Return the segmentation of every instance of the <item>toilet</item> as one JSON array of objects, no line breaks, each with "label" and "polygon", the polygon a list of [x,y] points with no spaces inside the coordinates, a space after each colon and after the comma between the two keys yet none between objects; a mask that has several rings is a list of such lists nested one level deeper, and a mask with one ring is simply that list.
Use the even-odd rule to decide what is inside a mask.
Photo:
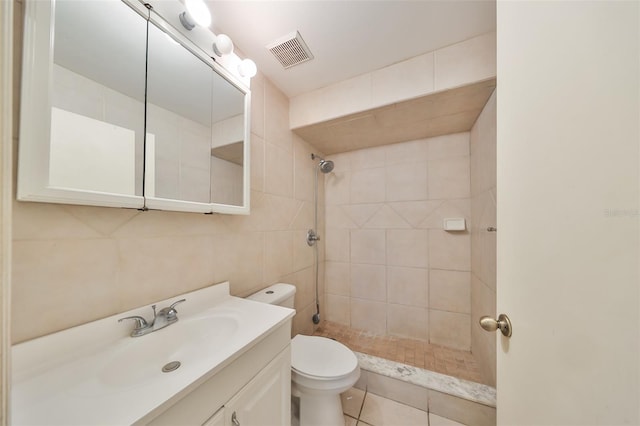
[{"label": "toilet", "polygon": [[[291,342],[291,365],[292,395],[300,398],[300,426],[344,426],[344,419],[340,394],[349,389],[356,383],[360,376],[360,370],[356,356],[352,351],[342,344],[331,339],[317,336],[296,335]],[[251,300],[293,308],[295,285],[279,283],[261,290],[247,298]]]}]

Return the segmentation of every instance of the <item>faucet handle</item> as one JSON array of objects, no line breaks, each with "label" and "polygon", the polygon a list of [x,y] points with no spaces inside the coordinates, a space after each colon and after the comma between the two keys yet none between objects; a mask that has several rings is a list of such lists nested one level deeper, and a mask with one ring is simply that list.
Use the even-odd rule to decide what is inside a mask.
[{"label": "faucet handle", "polygon": [[172,304],[171,304],[169,308],[172,310],[175,310],[175,306],[178,305],[178,304],[186,301],[186,299],[182,299],[178,301],[177,301]]},{"label": "faucet handle", "polygon": [[137,323],[134,330],[138,330],[147,327],[148,323],[147,323],[146,319],[140,316],[129,316],[122,318],[118,319],[118,322],[121,322],[125,320],[133,320]]}]

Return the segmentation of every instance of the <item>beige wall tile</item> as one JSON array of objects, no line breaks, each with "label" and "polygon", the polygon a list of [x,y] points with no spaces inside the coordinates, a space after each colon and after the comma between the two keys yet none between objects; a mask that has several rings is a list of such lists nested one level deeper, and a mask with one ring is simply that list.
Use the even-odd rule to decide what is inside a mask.
[{"label": "beige wall tile", "polygon": [[[265,121],[265,80],[262,73],[258,73],[255,77],[251,79],[250,85],[251,89],[251,110],[250,114],[251,122],[251,131],[260,137],[264,137]],[[253,156],[252,161],[253,163]]]},{"label": "beige wall tile", "polygon": [[425,268],[429,266],[428,235],[427,230],[387,230],[387,264],[394,266],[404,266]]},{"label": "beige wall tile", "polygon": [[357,227],[364,227],[365,224],[383,207],[383,203],[375,203],[373,204],[352,204],[344,206],[343,205],[343,209],[348,216],[353,220]]},{"label": "beige wall tile", "polygon": [[315,263],[315,254],[314,252],[315,248],[308,245],[307,242],[307,230],[297,230],[293,232],[293,270],[296,271],[313,266]]},{"label": "beige wall tile", "polygon": [[495,318],[497,314],[496,307],[496,293],[480,280],[476,275],[472,274],[471,277],[471,345],[474,356],[479,366],[486,384],[492,386],[496,386],[496,345],[497,333],[488,333],[479,326],[479,319],[483,316],[488,316]]},{"label": "beige wall tile", "polygon": [[467,219],[468,227],[471,214],[471,199],[467,198],[465,199],[453,199],[433,201],[434,203],[438,203],[436,209],[435,207],[417,227],[431,229],[443,229],[443,218],[463,218]]},{"label": "beige wall tile", "polygon": [[468,156],[460,156],[458,157],[450,157],[434,160],[430,160],[427,167],[428,171],[429,193],[429,199],[470,198],[470,169]]},{"label": "beige wall tile", "polygon": [[435,90],[437,91],[462,85],[472,81],[480,81],[496,76],[496,33],[494,32],[470,39],[435,51]]},{"label": "beige wall tile", "polygon": [[324,201],[328,205],[341,205],[350,203],[351,179],[351,173],[347,170],[342,170],[335,167],[332,172],[324,175],[325,195]]},{"label": "beige wall tile", "polygon": [[350,166],[351,171],[384,167],[386,160],[386,147],[374,147],[376,148],[371,148],[352,151],[348,153]]},{"label": "beige wall tile", "polygon": [[462,350],[470,350],[470,315],[429,309],[429,342],[431,343]]},{"label": "beige wall tile", "polygon": [[[118,246],[113,240],[103,239],[16,241],[13,245],[12,286],[12,338],[14,343],[86,322],[91,319],[105,317],[115,312],[119,305],[119,288],[115,285],[117,278]],[[78,262],[70,268],[69,262],[70,256]]]},{"label": "beige wall tile", "polygon": [[[264,264],[264,270],[263,283],[268,284],[272,284],[280,281],[282,277],[292,272],[293,268],[293,232],[276,232],[275,231],[265,233],[264,248],[265,257]],[[233,268],[237,267],[238,263],[233,263]]]},{"label": "beige wall tile", "polygon": [[428,312],[426,308],[422,308],[403,305],[387,304],[387,328],[388,334],[426,341],[429,339],[428,332],[429,328],[428,323]]},{"label": "beige wall tile", "polygon": [[270,143],[266,141],[265,170],[265,192],[272,194],[290,197],[293,195],[293,157],[292,152]]},{"label": "beige wall tile", "polygon": [[291,153],[292,149],[292,133],[289,129],[289,100],[278,88],[269,81],[265,79],[265,104],[264,111],[265,141]]},{"label": "beige wall tile", "polygon": [[353,263],[362,263],[383,265],[385,262],[385,249],[386,245],[385,240],[385,230],[351,230],[351,254],[350,261]]},{"label": "beige wall tile", "polygon": [[[318,100],[321,113],[325,120],[342,116],[354,111],[362,111],[370,108],[371,104],[371,74],[366,74],[333,84],[319,90],[320,96]],[[292,128],[299,127],[294,121],[290,124]]]},{"label": "beige wall tile", "polygon": [[386,201],[407,201],[424,200],[428,198],[428,182],[427,161],[421,162],[403,163],[386,166]]},{"label": "beige wall tile", "polygon": [[396,229],[411,228],[411,225],[401,216],[397,212],[387,205],[382,205],[378,211],[363,225],[363,228],[380,229]]},{"label": "beige wall tile", "polygon": [[351,321],[351,327],[369,331],[382,335],[386,334],[386,304],[382,302],[353,298],[352,298],[350,299]]},{"label": "beige wall tile", "polygon": [[298,334],[310,335],[313,333],[314,327],[312,320],[312,318],[316,311],[315,305],[311,304],[302,309],[298,309],[293,319],[292,330],[292,337]]},{"label": "beige wall tile", "polygon": [[345,211],[343,206],[335,205],[327,205],[325,208],[325,219],[327,228],[348,229],[352,229],[357,228],[357,225]]},{"label": "beige wall tile", "polygon": [[470,137],[470,133],[468,132],[454,134],[441,136],[429,139],[428,142],[428,158],[431,160],[435,160],[449,157],[470,156],[470,150],[469,143]]},{"label": "beige wall tile", "polygon": [[463,271],[470,271],[470,235],[467,233],[448,232],[443,230],[432,229],[428,231],[429,233],[429,265],[431,268]]},{"label": "beige wall tile", "polygon": [[372,72],[372,103],[373,107],[387,105],[403,100],[427,94],[432,92],[434,88],[434,73],[433,69],[434,65],[434,57],[433,53],[427,53]]},{"label": "beige wall tile", "polygon": [[431,269],[429,279],[429,308],[438,310],[469,314],[471,301],[470,278],[470,272]]},{"label": "beige wall tile", "polygon": [[428,147],[429,139],[422,139],[419,140],[393,144],[385,146],[386,156],[386,165],[390,165],[400,163],[419,162],[428,161]]},{"label": "beige wall tile", "polygon": [[326,308],[326,320],[347,325],[351,325],[350,301],[349,297],[330,294],[325,294]]},{"label": "beige wall tile", "polygon": [[298,200],[314,201],[315,179],[316,167],[317,163],[310,158],[312,151],[311,147],[307,144],[298,136],[294,134],[294,171],[293,175],[294,197]]},{"label": "beige wall tile", "polygon": [[123,300],[120,311],[131,309],[145,304],[146,297],[150,294],[154,294],[154,300],[160,300],[183,293],[190,288],[200,288],[214,283],[216,277],[213,265],[205,260],[214,257],[214,248],[211,237],[185,237],[176,236],[170,237],[123,239],[118,240],[118,291]]},{"label": "beige wall tile", "polygon": [[296,288],[294,303],[294,308],[300,311],[306,309],[309,305],[313,305],[315,308],[315,269],[311,267],[293,273],[283,277],[282,282],[293,284]]},{"label": "beige wall tile", "polygon": [[54,239],[58,238],[73,239],[99,238],[103,236],[102,234],[67,212],[62,206],[53,204],[39,204],[23,202],[15,202],[13,205],[13,239],[18,240],[45,239]]},{"label": "beige wall tile", "polygon": [[351,171],[350,194],[350,203],[372,203],[385,201],[385,168],[379,168],[367,169]]},{"label": "beige wall tile", "polygon": [[379,265],[357,264],[351,263],[351,287],[350,296],[356,298],[381,301],[385,302],[387,297],[386,278],[386,269],[384,265]]},{"label": "beige wall tile", "polygon": [[343,262],[339,262],[327,261],[325,264],[325,284],[327,293],[333,294],[335,295],[350,296],[351,279],[350,278],[350,268],[349,263]]},{"label": "beige wall tile", "polygon": [[[415,201],[395,202],[389,203],[390,207],[399,214],[414,228],[425,228],[421,224],[431,216],[444,202],[440,200],[424,200],[420,201]],[[442,227],[442,221],[440,221],[439,227]]]},{"label": "beige wall tile", "polygon": [[424,268],[412,268],[387,266],[387,299],[389,303],[422,307],[427,307],[428,291],[428,269]]},{"label": "beige wall tile", "polygon": [[341,229],[327,229],[327,233],[325,239],[325,254],[326,260],[331,261],[349,262],[351,249],[350,238],[350,231]]}]

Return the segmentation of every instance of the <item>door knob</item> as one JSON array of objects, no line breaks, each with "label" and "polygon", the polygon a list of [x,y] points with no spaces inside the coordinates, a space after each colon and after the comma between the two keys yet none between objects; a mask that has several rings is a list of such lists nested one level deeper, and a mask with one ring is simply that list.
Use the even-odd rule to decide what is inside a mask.
[{"label": "door knob", "polygon": [[482,328],[487,331],[495,331],[499,329],[505,337],[511,337],[512,333],[512,326],[510,320],[506,314],[500,314],[497,320],[492,318],[488,316],[484,316],[480,318],[479,322]]}]

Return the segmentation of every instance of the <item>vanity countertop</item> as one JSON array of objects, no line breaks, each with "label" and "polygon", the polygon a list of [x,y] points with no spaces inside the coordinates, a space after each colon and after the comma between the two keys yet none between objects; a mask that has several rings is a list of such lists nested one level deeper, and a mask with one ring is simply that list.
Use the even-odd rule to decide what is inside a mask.
[{"label": "vanity countertop", "polygon": [[[158,302],[158,309],[183,298],[187,301],[177,306],[179,321],[165,328],[135,339],[129,336],[132,326],[130,322],[118,323],[119,318],[134,315],[149,317],[152,308],[143,307],[16,345],[12,349],[12,395],[11,425],[122,425],[145,421],[160,413],[228,365],[273,331],[293,317],[294,310],[229,296],[229,283],[220,284]],[[180,361],[180,368],[166,374],[160,370],[169,361]]]}]

